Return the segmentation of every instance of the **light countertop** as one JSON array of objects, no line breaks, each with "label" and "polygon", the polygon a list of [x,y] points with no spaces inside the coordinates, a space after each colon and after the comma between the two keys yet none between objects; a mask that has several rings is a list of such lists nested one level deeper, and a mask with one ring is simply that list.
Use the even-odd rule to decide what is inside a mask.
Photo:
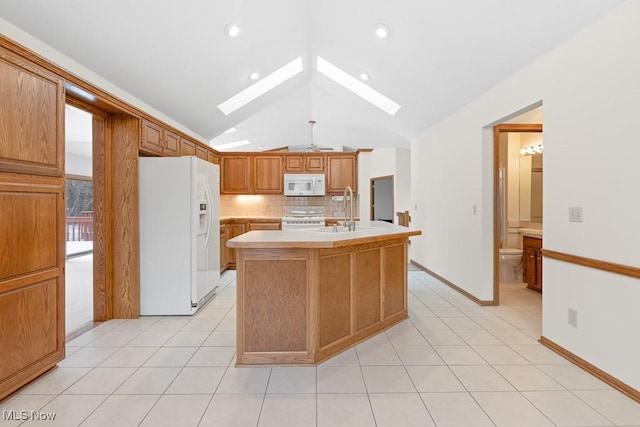
[{"label": "light countertop", "polygon": [[538,229],[528,228],[522,228],[518,231],[524,236],[535,238],[542,239],[542,230]]},{"label": "light countertop", "polygon": [[[356,223],[356,231],[340,231],[334,234],[333,227],[322,227],[299,230],[254,230],[235,237],[227,242],[227,246],[233,248],[332,248],[348,246],[361,243],[384,240],[394,238],[414,236],[422,234],[420,230],[400,226],[380,221],[369,222],[364,220]],[[337,229],[343,230],[342,226]]]}]

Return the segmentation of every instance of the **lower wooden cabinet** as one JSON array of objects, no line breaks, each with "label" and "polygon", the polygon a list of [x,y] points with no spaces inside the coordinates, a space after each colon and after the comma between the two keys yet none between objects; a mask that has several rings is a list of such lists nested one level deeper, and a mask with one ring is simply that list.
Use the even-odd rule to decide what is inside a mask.
[{"label": "lower wooden cabinet", "polygon": [[542,257],[541,253],[542,243],[542,239],[525,236],[523,238],[523,281],[527,283],[527,287],[542,292]]},{"label": "lower wooden cabinet", "polygon": [[220,268],[221,272],[230,269],[236,269],[236,250],[225,246],[228,240],[249,231],[258,230],[281,230],[281,220],[274,218],[228,218],[220,221]]}]

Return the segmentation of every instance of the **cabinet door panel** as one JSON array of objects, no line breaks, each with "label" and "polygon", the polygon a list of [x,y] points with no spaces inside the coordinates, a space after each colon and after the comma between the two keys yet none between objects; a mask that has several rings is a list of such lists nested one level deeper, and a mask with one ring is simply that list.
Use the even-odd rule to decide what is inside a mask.
[{"label": "cabinet door panel", "polygon": [[141,123],[142,127],[142,136],[140,148],[157,154],[162,154],[163,140],[163,129],[157,124],[143,119]]},{"label": "cabinet door panel", "polygon": [[324,172],[325,160],[325,156],[321,155],[307,155],[306,158],[306,171],[313,173],[319,173]]},{"label": "cabinet door panel", "polygon": [[350,186],[355,194],[357,191],[357,182],[356,159],[354,155],[329,155],[327,158],[328,166],[327,183],[327,187],[326,191],[329,193],[342,193],[347,186]]},{"label": "cabinet door panel", "polygon": [[0,171],[7,171],[58,176],[63,176],[64,152],[64,94],[62,80],[46,71],[24,61],[0,48]]},{"label": "cabinet door panel", "polygon": [[254,159],[254,182],[253,191],[258,194],[262,193],[277,194],[283,193],[283,183],[282,160],[282,156],[256,156]]},{"label": "cabinet door panel", "polygon": [[196,144],[193,142],[185,138],[181,138],[180,145],[180,150],[181,156],[195,156],[196,154]]},{"label": "cabinet door panel", "polygon": [[207,151],[205,148],[201,147],[198,145],[196,145],[196,153],[197,157],[201,159],[206,161],[207,159]]},{"label": "cabinet door panel", "polygon": [[304,172],[304,161],[302,155],[287,155],[285,158],[285,168],[286,172]]},{"label": "cabinet door panel", "polygon": [[249,156],[223,156],[221,159],[221,194],[248,194],[250,190],[250,175]]},{"label": "cabinet door panel", "polygon": [[170,156],[179,156],[179,143],[180,139],[179,135],[167,130],[164,130],[164,144],[163,153]]}]

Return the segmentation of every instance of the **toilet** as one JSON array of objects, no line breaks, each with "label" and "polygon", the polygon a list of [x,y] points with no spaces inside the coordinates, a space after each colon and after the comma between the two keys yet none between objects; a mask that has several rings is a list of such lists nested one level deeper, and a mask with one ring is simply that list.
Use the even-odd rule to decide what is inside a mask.
[{"label": "toilet", "polygon": [[500,268],[500,282],[511,283],[518,282],[522,282],[522,269],[523,251],[520,249],[502,248],[499,250]]}]

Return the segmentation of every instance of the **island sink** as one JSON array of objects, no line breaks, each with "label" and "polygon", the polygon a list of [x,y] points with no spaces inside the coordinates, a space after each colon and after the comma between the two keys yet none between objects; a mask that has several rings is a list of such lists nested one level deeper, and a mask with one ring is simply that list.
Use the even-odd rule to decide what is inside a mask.
[{"label": "island sink", "polygon": [[421,231],[381,222],[371,222],[353,231],[332,232],[332,228],[303,231],[252,231],[228,240],[227,245],[236,249],[237,263],[237,365],[284,364],[317,364],[407,318],[407,245],[409,236],[421,235]]}]

